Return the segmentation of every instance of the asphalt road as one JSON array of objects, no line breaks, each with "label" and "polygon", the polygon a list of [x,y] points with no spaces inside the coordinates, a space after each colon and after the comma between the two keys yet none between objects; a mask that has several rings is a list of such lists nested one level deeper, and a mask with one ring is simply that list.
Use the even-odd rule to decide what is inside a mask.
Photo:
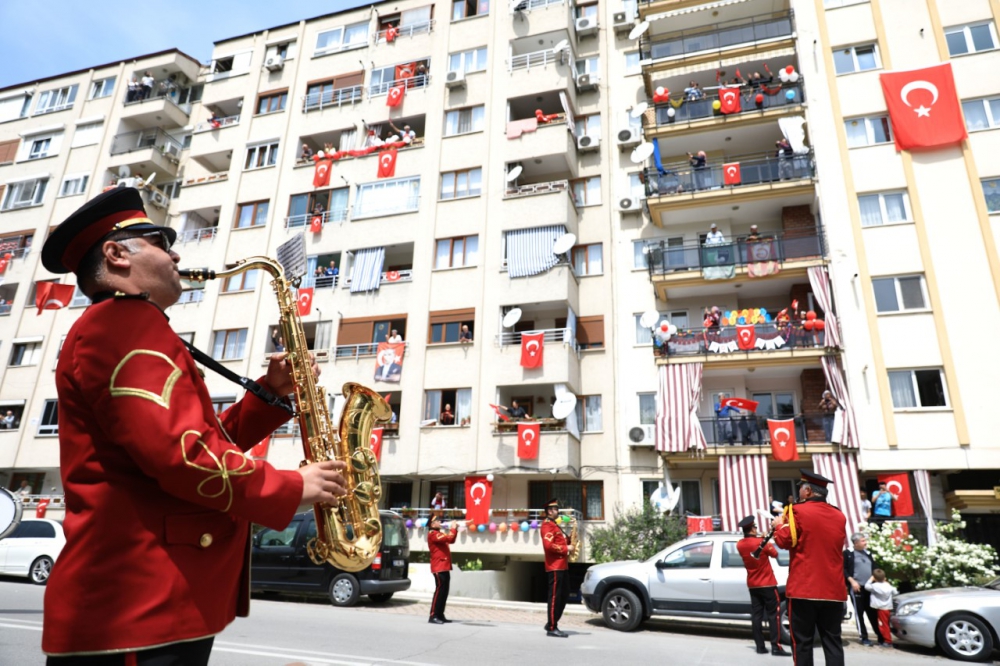
[{"label": "asphalt road", "polygon": [[[667,656],[673,663],[698,664],[759,664],[791,664],[791,660],[755,654],[749,632],[743,628],[692,626],[680,626],[674,621],[647,622],[642,630],[628,635],[605,628],[596,616],[564,616],[563,628],[571,635],[568,639],[547,638],[541,627],[542,615],[534,612],[454,606],[447,613],[456,623],[442,626],[427,624],[427,603],[410,600],[394,600],[381,607],[363,604],[351,609],[337,609],[324,602],[283,599],[254,599],[250,618],[238,619],[216,638],[212,666],[274,666],[290,664],[401,664],[405,665],[514,663],[518,665],[562,663],[580,664],[661,663]],[[33,666],[45,664],[40,649],[44,589],[15,579],[0,579],[0,664]],[[878,649],[853,645],[847,646],[847,663],[882,665],[952,663],[932,651],[914,648]],[[822,652],[817,650],[816,664],[823,664]]]}]

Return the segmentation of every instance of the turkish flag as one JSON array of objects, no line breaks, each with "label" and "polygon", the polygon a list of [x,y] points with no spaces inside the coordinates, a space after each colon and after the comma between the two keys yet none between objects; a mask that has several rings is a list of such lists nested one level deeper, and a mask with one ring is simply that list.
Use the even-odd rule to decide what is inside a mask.
[{"label": "turkish flag", "polygon": [[720,407],[732,407],[747,410],[751,412],[755,412],[759,404],[757,401],[741,398],[731,397],[733,398],[723,398],[720,402]]},{"label": "turkish flag", "polygon": [[383,440],[383,428],[375,428],[371,430],[370,441],[370,447],[376,458],[376,460],[380,462],[381,449]]},{"label": "turkish flag", "polygon": [[398,30],[395,26],[391,26],[386,30],[385,35],[386,41],[389,43],[393,43],[398,35]]},{"label": "turkish flag", "polygon": [[921,69],[882,73],[880,79],[891,121],[897,151],[919,148],[933,148],[961,143],[967,136],[950,62]]},{"label": "turkish flag", "polygon": [[298,289],[297,299],[298,309],[298,313],[300,317],[308,316],[311,312],[314,294],[314,288],[312,287]]},{"label": "turkish flag", "polygon": [[741,111],[739,87],[723,87],[719,89],[719,100],[721,105],[720,109],[721,113],[726,114],[737,113]]},{"label": "turkish flag", "polygon": [[394,148],[379,152],[377,178],[390,178],[394,177],[398,151]]},{"label": "turkish flag", "polygon": [[768,419],[768,424],[770,435],[772,455],[776,461],[783,462],[799,460],[796,441],[794,419],[776,420]]},{"label": "turkish flag", "polygon": [[72,299],[75,289],[74,285],[68,284],[65,285],[52,282],[38,282],[36,285],[36,306],[37,310],[36,315],[41,315],[42,310],[55,310],[68,306]]},{"label": "turkish flag", "polygon": [[315,166],[313,184],[314,188],[324,187],[329,186],[332,164],[332,160],[327,158],[315,159]]},{"label": "turkish flag", "polygon": [[44,498],[39,500],[36,509],[36,518],[41,519],[45,518],[46,512],[48,507],[50,503],[50,499]]},{"label": "turkish flag", "polygon": [[757,340],[755,326],[751,324],[747,325],[737,325],[736,329],[737,335],[737,344],[740,350],[745,350],[745,351],[754,349]]},{"label": "turkish flag", "polygon": [[395,270],[390,270],[385,273],[385,278],[387,282],[395,282],[401,280],[401,275],[399,271]]},{"label": "turkish flag", "polygon": [[736,185],[741,183],[741,176],[740,163],[734,163],[724,164],[723,167],[724,185]]},{"label": "turkish flag", "polygon": [[518,434],[517,457],[522,460],[537,459],[538,455],[538,447],[540,431],[540,423],[518,423]]},{"label": "turkish flag", "polygon": [[910,535],[907,521],[900,521],[898,527],[892,532],[892,537],[897,547],[901,545],[903,540]]},{"label": "turkish flag", "polygon": [[537,368],[542,367],[543,363],[544,337],[544,333],[529,334],[521,333],[521,353],[520,366],[527,368]]},{"label": "turkish flag", "polygon": [[414,62],[402,64],[396,66],[394,72],[395,80],[402,81],[413,77],[416,72],[416,63]]},{"label": "turkish flag", "polygon": [[402,103],[405,93],[405,83],[404,83],[391,87],[388,92],[386,105],[390,107],[397,107]]},{"label": "turkish flag", "polygon": [[268,436],[250,449],[249,454],[251,457],[261,459],[266,459],[271,437]]},{"label": "turkish flag", "polygon": [[715,530],[710,516],[688,516],[687,520],[688,536],[697,532],[711,532]]},{"label": "turkish flag", "polygon": [[510,417],[503,413],[503,412],[498,405],[488,403],[489,407],[491,407],[495,413],[498,418],[503,421],[510,421]]},{"label": "turkish flag", "polygon": [[492,494],[492,482],[485,476],[470,476],[465,478],[466,519],[478,525],[489,523]]},{"label": "turkish flag", "polygon": [[5,253],[0,260],[0,274],[4,274],[6,271],[10,260],[13,254],[9,253]]},{"label": "turkish flag", "polygon": [[313,233],[318,233],[322,231],[323,225],[323,220],[322,215],[314,215],[310,221],[310,231]]},{"label": "turkish flag", "polygon": [[893,474],[884,474],[878,475],[878,481],[881,485],[885,481],[887,490],[895,496],[892,505],[892,516],[909,516],[914,514],[913,504],[908,475],[908,472]]}]

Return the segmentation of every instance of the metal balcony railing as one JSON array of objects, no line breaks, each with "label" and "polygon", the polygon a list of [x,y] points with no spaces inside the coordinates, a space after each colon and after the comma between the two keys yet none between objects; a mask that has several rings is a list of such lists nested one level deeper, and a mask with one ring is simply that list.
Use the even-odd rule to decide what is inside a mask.
[{"label": "metal balcony railing", "polygon": [[215,238],[218,232],[218,227],[208,227],[206,228],[190,229],[179,232],[175,243],[178,244],[207,241]]},{"label": "metal balcony railing", "polygon": [[207,120],[197,124],[194,129],[193,133],[215,130],[236,125],[240,122],[241,115],[239,114],[214,119]]},{"label": "metal balcony railing", "polygon": [[4,303],[0,305],[0,316],[9,315],[13,306],[9,303]]},{"label": "metal balcony railing", "polygon": [[768,14],[701,26],[690,30],[678,31],[652,37],[645,34],[640,42],[640,60],[658,60],[662,58],[683,59],[697,55],[720,52],[733,47],[764,43],[791,36],[794,32],[793,12],[789,11],[778,15]]},{"label": "metal balcony railing", "polygon": [[412,196],[396,200],[382,201],[377,201],[371,202],[371,197],[368,198],[369,203],[361,207],[355,205],[352,219],[356,220],[366,218],[402,213],[415,212],[419,210],[419,196]]},{"label": "metal balcony railing", "polygon": [[801,414],[770,416],[759,414],[744,414],[739,416],[721,417],[703,417],[699,419],[707,443],[711,446],[770,447],[770,433],[767,419],[784,420],[793,420],[796,440],[800,451],[807,450],[808,444],[821,445],[830,444],[825,427],[832,429],[833,421],[832,416],[821,413],[799,413]]},{"label": "metal balcony railing", "polygon": [[[382,272],[380,280],[380,285],[402,282],[411,282],[413,279],[413,273],[412,269],[402,269],[404,270]],[[349,276],[341,281],[344,288],[349,288],[353,279]]]},{"label": "metal balcony railing", "polygon": [[36,507],[43,500],[49,500],[48,508],[63,508],[65,501],[64,495],[52,495],[34,494],[23,496],[15,493],[16,499],[20,500],[21,504],[27,507]]},{"label": "metal balcony railing", "polygon": [[302,287],[307,288],[312,287],[318,289],[329,288],[333,288],[337,287],[340,275],[308,275],[302,277]]},{"label": "metal balcony railing", "polygon": [[165,155],[175,158],[179,157],[182,150],[182,144],[173,138],[161,129],[155,128],[120,134],[113,137],[110,154],[115,155],[125,154],[131,152],[149,149],[156,149]]},{"label": "metal balcony railing", "polygon": [[731,242],[713,245],[704,245],[696,241],[670,246],[665,241],[646,243],[647,264],[651,276],[711,268],[733,266],[746,266],[752,264],[772,261],[781,263],[825,256],[825,242],[820,228],[761,234],[758,239],[751,240],[741,237]]},{"label": "metal balcony railing", "polygon": [[523,0],[515,5],[511,2],[511,12],[522,11],[529,11],[555,5],[565,4],[566,0]]},{"label": "metal balcony railing", "polygon": [[369,86],[368,93],[369,97],[387,94],[390,89],[405,83],[408,90],[419,88],[423,88],[429,85],[430,79],[429,72],[422,74],[417,74],[411,77],[373,84]]},{"label": "metal balcony railing", "polygon": [[[801,105],[804,100],[804,86],[801,80],[796,83],[788,83],[766,84],[767,91],[751,86],[740,87],[741,97],[741,111],[725,115],[727,117],[733,117],[779,107]],[[674,123],[723,116],[712,107],[717,98],[717,93],[698,100],[686,100],[679,106],[675,107],[671,103],[657,104],[655,109],[656,126],[667,126]],[[756,96],[761,95],[761,103],[757,105]],[[786,95],[790,90],[793,94],[792,100]],[[719,88],[709,88],[705,91],[715,91]],[[669,113],[673,109],[673,116]],[[778,91],[771,95],[774,90]]]},{"label": "metal balcony railing", "polygon": [[[313,213],[308,213],[291,216],[285,218],[285,227],[288,229],[296,228],[310,225],[312,220],[317,215]],[[349,213],[349,209],[345,208],[344,209],[324,211],[321,215],[323,224],[332,223],[342,223],[348,219]]]},{"label": "metal balcony railing", "polygon": [[[508,523],[528,521],[530,525],[533,520],[540,522],[545,519],[546,509],[525,509],[491,508],[490,513],[492,522],[497,523],[503,522]],[[393,507],[389,509],[407,518],[415,520],[430,518],[431,512],[441,514],[444,521],[455,520],[465,520],[465,506],[460,507],[437,509],[421,507],[415,508],[405,507]],[[577,509],[561,509],[559,514],[572,516],[577,519],[579,525],[583,524],[583,514]],[[464,506],[464,496],[460,501]]]},{"label": "metal balcony railing", "polygon": [[357,103],[361,101],[363,97],[363,85],[357,85],[348,87],[335,89],[316,93],[311,93],[303,96],[303,112],[308,112],[314,110],[321,110],[326,107],[337,106]]},{"label": "metal balcony railing", "polygon": [[[556,328],[552,329],[541,329],[528,331],[524,331],[525,334],[533,334],[544,333],[544,343],[554,343],[559,342],[567,344],[576,351],[579,351],[579,346],[571,329],[567,328]],[[510,331],[505,331],[494,338],[499,346],[510,345],[521,345],[521,340],[522,332]]]},{"label": "metal balcony railing", "polygon": [[[663,165],[662,174],[656,167],[645,169],[644,176],[647,197],[670,196],[714,189],[737,188],[783,181],[811,178],[816,174],[812,153],[807,153],[790,157],[763,156],[759,155],[736,156],[717,162],[707,163],[704,167],[694,168],[688,163],[678,163]],[[740,183],[725,185],[724,164],[738,163],[740,168]]]},{"label": "metal balcony railing", "polygon": [[512,56],[508,63],[508,70],[510,71],[543,67],[550,64],[564,64],[571,62],[572,54],[568,46],[560,51],[549,49]]},{"label": "metal balcony railing", "polygon": [[800,321],[781,324],[771,323],[752,325],[754,336],[741,340],[738,329],[744,329],[748,327],[726,326],[715,328],[702,328],[680,329],[663,345],[654,339],[652,350],[654,357],[705,356],[716,356],[728,354],[744,354],[749,355],[766,354],[776,351],[782,351],[825,348],[825,331],[806,330]]},{"label": "metal balcony railing", "polygon": [[568,180],[558,180],[545,182],[528,184],[516,186],[508,183],[507,189],[504,194],[505,199],[563,191],[570,192],[570,184]]},{"label": "metal balcony railing", "polygon": [[[366,343],[350,345],[339,345],[334,348],[334,356],[339,359],[375,356],[379,342],[372,342]],[[405,357],[405,351],[408,347],[409,342],[404,342],[404,359]]]},{"label": "metal balcony railing", "polygon": [[[394,28],[396,31],[396,39],[403,37],[410,37],[421,34],[427,34],[433,31],[434,23],[434,19],[399,26]],[[382,41],[386,41],[386,36],[389,29],[376,32],[376,43]]]}]

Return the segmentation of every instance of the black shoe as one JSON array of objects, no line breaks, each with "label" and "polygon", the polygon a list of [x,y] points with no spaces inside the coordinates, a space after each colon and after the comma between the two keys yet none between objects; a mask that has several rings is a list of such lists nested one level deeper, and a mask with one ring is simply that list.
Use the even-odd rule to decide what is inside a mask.
[{"label": "black shoe", "polygon": [[757,654],[767,654],[768,650],[763,648],[759,648],[755,650]]},{"label": "black shoe", "polygon": [[772,656],[777,656],[788,657],[792,655],[788,652],[787,652],[781,648],[772,648],[771,653]]},{"label": "black shoe", "polygon": [[439,618],[435,617],[431,617],[429,620],[429,623],[436,624],[445,624],[445,622]]},{"label": "black shoe", "polygon": [[442,616],[438,618],[436,619],[438,619],[443,623],[447,624],[448,623],[453,623],[453,621]]},{"label": "black shoe", "polygon": [[861,645],[870,647],[873,645],[871,641],[867,639],[863,639],[862,641],[861,639]]},{"label": "black shoe", "polygon": [[554,637],[561,637],[563,638],[568,637],[568,634],[557,629],[547,631],[547,636]]}]

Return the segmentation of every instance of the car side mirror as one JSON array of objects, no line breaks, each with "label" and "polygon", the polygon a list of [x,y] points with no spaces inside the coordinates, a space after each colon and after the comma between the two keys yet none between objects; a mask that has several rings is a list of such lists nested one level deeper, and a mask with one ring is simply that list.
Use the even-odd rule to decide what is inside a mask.
[{"label": "car side mirror", "polygon": [[258,547],[260,547],[261,542],[262,532],[259,532],[253,536],[252,542],[253,546]]},{"label": "car side mirror", "polygon": [[670,568],[668,564],[664,560],[660,560],[655,563],[655,567],[659,570]]}]

